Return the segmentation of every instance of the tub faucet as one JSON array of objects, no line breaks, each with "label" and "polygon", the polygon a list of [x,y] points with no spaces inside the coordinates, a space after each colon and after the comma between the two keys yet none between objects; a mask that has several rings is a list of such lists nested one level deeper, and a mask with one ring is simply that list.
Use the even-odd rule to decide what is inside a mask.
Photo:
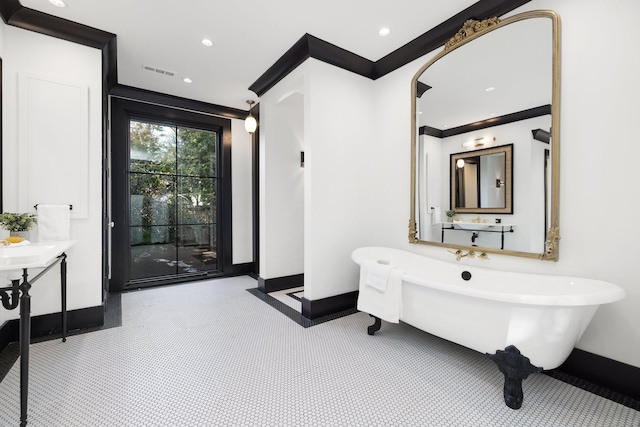
[{"label": "tub faucet", "polygon": [[454,252],[450,251],[448,251],[456,256],[456,261],[459,261],[464,257],[474,258],[475,256],[475,252],[473,251],[472,250],[467,253],[463,253],[463,251],[462,250],[458,250]]}]

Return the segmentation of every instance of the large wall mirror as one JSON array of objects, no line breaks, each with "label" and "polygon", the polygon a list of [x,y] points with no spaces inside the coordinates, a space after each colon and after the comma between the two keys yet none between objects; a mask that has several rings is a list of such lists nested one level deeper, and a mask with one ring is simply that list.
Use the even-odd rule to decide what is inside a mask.
[{"label": "large wall mirror", "polygon": [[552,11],[542,10],[527,12],[504,19],[492,18],[481,21],[469,20],[434,57],[417,72],[412,81],[411,198],[409,242],[557,261],[559,234],[559,142],[560,40],[559,17]]}]

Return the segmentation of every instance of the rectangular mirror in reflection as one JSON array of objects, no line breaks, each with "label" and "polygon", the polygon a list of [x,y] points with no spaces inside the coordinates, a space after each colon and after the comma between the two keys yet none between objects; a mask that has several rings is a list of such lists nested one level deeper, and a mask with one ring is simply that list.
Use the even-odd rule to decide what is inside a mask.
[{"label": "rectangular mirror in reflection", "polygon": [[505,213],[509,214],[513,212],[512,198],[513,186],[513,144],[503,146],[461,153],[450,154],[450,177],[451,208],[461,213]]}]

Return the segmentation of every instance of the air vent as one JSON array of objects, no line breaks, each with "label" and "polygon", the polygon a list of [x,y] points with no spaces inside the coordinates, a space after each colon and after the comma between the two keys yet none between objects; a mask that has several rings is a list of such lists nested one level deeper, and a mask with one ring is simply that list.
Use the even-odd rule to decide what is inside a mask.
[{"label": "air vent", "polygon": [[159,74],[165,75],[170,77],[174,77],[176,73],[172,71],[170,71],[155,67],[143,64],[142,66],[143,70],[156,73]]}]

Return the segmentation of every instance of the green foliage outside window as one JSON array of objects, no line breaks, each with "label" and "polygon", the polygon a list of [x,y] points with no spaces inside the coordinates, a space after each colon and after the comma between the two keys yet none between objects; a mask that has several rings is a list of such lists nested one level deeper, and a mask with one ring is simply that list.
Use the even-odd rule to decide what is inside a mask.
[{"label": "green foliage outside window", "polygon": [[130,122],[130,195],[142,197],[140,212],[134,210],[132,205],[131,226],[142,226],[142,244],[152,244],[151,226],[169,226],[170,234],[167,239],[175,242],[181,232],[171,225],[177,224],[206,225],[216,224],[217,176],[217,133],[213,132],[134,121]]}]

